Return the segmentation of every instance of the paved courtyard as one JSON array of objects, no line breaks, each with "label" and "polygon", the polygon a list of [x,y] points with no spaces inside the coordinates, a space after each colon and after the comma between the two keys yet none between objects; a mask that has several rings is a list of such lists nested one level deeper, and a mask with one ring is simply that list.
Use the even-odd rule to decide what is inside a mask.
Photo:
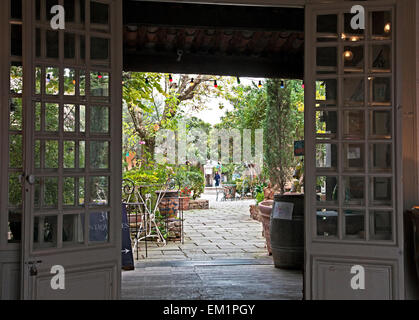
[{"label": "paved courtyard", "polygon": [[[146,256],[145,243],[141,242],[140,249],[138,257],[139,261],[172,260],[211,260],[235,258],[253,259],[260,258],[268,258],[270,262],[272,259],[268,255],[265,246],[265,240],[262,236],[262,227],[261,223],[250,218],[249,209],[249,205],[254,203],[254,200],[234,201],[215,201],[215,196],[209,195],[202,196],[210,200],[210,210],[202,210],[184,211],[184,244],[177,242],[169,242],[164,246],[155,242],[147,242],[147,258]],[[137,258],[136,251],[133,255]]]},{"label": "paved courtyard", "polygon": [[302,299],[302,275],[300,271],[282,270],[274,267],[272,257],[268,256],[262,231],[261,223],[250,218],[249,205],[254,203],[254,200],[217,202],[214,195],[204,194],[202,198],[210,200],[210,210],[202,210],[184,211],[184,217],[185,221],[184,228],[185,235],[184,244],[171,242],[164,246],[148,241],[147,258],[145,250],[145,243],[141,243],[138,259],[135,263],[135,270],[123,272],[122,277],[122,299],[153,299],[172,300],[187,299],[224,300],[235,299],[239,300],[246,299]]}]

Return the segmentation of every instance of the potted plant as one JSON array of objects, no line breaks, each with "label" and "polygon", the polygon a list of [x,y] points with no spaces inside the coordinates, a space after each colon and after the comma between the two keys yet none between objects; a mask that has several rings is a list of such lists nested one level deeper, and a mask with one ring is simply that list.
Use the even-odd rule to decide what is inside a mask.
[{"label": "potted plant", "polygon": [[187,187],[183,187],[180,191],[180,198],[179,209],[182,210],[188,210],[189,208],[189,202],[191,195],[192,191],[191,189]]}]

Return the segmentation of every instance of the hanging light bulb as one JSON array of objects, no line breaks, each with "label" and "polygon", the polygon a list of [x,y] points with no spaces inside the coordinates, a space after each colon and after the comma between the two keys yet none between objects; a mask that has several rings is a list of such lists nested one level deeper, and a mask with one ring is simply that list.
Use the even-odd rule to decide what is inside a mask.
[{"label": "hanging light bulb", "polygon": [[49,74],[48,73],[46,79],[47,83],[49,83],[51,79],[51,75]]},{"label": "hanging light bulb", "polygon": [[194,84],[194,78],[191,78],[190,83],[191,86],[195,85]]},{"label": "hanging light bulb", "polygon": [[353,58],[353,52],[350,50],[346,50],[344,53],[344,59],[348,61],[351,61]]},{"label": "hanging light bulb", "polygon": [[72,82],[73,84],[74,86],[76,84],[76,80],[74,78]]},{"label": "hanging light bulb", "polygon": [[283,89],[285,88],[285,84],[284,80],[281,80],[280,84],[280,88]]},{"label": "hanging light bulb", "polygon": [[172,75],[170,73],[169,78],[169,82],[172,83],[173,81]]},{"label": "hanging light bulb", "polygon": [[386,33],[390,33],[391,31],[391,23],[386,23],[384,27],[384,32]]},{"label": "hanging light bulb", "polygon": [[217,88],[218,87],[217,80],[214,80],[214,88]]},{"label": "hanging light bulb", "polygon": [[102,79],[103,77],[101,73],[99,71],[98,75],[98,79]]},{"label": "hanging light bulb", "polygon": [[237,84],[241,84],[241,82],[239,77],[237,77]]},{"label": "hanging light bulb", "polygon": [[263,82],[259,81],[258,86],[260,89],[262,87],[262,83]]}]

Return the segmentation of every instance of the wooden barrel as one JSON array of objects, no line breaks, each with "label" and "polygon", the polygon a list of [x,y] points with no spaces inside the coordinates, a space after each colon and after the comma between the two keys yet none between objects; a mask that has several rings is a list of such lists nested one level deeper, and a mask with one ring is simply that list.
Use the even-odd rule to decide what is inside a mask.
[{"label": "wooden barrel", "polygon": [[275,194],[273,208],[271,213],[270,226],[271,249],[275,267],[287,269],[298,269],[303,270],[304,264],[304,194]]}]

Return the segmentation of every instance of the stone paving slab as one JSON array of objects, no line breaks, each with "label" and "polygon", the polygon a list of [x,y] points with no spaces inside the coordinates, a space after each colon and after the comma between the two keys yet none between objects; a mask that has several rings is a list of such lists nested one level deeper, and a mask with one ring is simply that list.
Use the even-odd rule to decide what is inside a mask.
[{"label": "stone paving slab", "polygon": [[[227,260],[212,261],[213,265],[208,264],[204,261],[196,262],[196,266],[182,267],[181,264],[186,262],[178,262],[178,267],[165,268],[148,267],[138,268],[134,271],[127,271],[122,273],[122,299],[156,300],[256,300],[302,300],[302,271],[297,271],[276,269],[271,264],[240,264],[240,260],[229,259],[237,264],[222,265]],[[253,263],[258,260],[249,260]]]},{"label": "stone paving slab", "polygon": [[253,200],[237,201],[226,201],[218,202],[210,195],[204,195],[210,201],[210,209],[206,210],[192,210],[184,212],[185,224],[184,222],[185,235],[183,244],[178,242],[168,242],[166,246],[153,242],[147,242],[148,252],[148,258],[145,257],[145,242],[140,243],[139,261],[150,259],[156,260],[157,259],[166,260],[170,257],[174,257],[177,260],[181,258],[187,260],[191,259],[212,260],[222,257],[231,258],[245,258],[256,259],[268,256],[265,246],[265,240],[262,236],[262,227],[261,223],[250,218],[249,206],[255,202]]}]

